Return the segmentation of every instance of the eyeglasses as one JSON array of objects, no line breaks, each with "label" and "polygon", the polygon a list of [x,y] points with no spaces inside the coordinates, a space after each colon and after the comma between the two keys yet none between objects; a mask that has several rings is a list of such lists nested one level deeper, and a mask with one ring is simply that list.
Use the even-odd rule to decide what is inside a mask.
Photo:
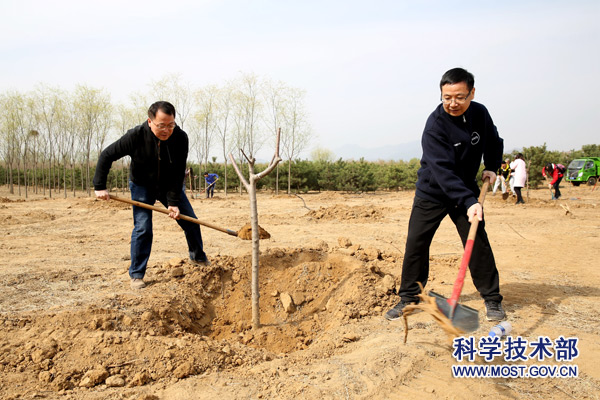
[{"label": "eyeglasses", "polygon": [[163,130],[165,129],[172,130],[177,126],[175,122],[168,124],[156,124],[152,119],[151,121],[156,127],[157,128]]},{"label": "eyeglasses", "polygon": [[467,95],[459,95],[455,97],[442,97],[441,99],[442,103],[447,104],[451,104],[453,101],[457,104],[464,104],[470,95],[470,90],[468,94],[467,92]]}]

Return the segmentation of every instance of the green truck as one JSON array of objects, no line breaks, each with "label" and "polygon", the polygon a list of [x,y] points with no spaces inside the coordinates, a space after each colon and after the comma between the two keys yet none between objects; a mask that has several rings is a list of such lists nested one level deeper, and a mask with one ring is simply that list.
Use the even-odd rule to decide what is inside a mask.
[{"label": "green truck", "polygon": [[587,183],[589,185],[595,185],[600,175],[600,157],[587,157],[583,158],[579,158],[574,160],[568,165],[566,174],[565,175],[565,180],[572,183],[574,186],[578,186],[582,183]]}]

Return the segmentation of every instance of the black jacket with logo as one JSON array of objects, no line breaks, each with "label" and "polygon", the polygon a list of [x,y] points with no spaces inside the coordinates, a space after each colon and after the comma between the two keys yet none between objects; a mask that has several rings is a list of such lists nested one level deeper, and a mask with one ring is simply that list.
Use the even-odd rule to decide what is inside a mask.
[{"label": "black jacket with logo", "polygon": [[471,102],[469,107],[463,115],[454,117],[447,113],[441,104],[434,110],[427,120],[422,138],[422,145],[423,153],[416,186],[416,195],[428,200],[454,207],[459,206],[467,208],[476,203],[479,192],[476,177],[483,158],[485,170],[497,171],[501,164],[503,152],[503,139],[499,137],[497,130],[487,109],[481,103]]},{"label": "black jacket with logo", "polygon": [[184,179],[189,144],[187,134],[177,126],[167,141],[160,141],[150,129],[148,122],[144,123],[129,130],[126,134],[103,150],[99,157],[93,182],[95,190],[105,190],[109,171],[113,162],[125,156],[131,156],[129,179],[137,185],[144,186],[158,195],[166,194],[168,206],[178,206]]}]

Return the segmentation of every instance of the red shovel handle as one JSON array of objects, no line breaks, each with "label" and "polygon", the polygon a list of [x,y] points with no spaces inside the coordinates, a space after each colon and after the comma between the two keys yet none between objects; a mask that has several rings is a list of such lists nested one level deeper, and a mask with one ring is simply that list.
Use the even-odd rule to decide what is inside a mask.
[{"label": "red shovel handle", "polygon": [[[470,228],[457,278],[454,284],[452,295],[447,301],[451,307],[452,314],[457,303],[463,288],[466,272],[469,264],[478,227],[479,220],[476,216],[471,223]],[[486,178],[483,183],[478,201],[482,206],[489,186],[489,178]]]}]

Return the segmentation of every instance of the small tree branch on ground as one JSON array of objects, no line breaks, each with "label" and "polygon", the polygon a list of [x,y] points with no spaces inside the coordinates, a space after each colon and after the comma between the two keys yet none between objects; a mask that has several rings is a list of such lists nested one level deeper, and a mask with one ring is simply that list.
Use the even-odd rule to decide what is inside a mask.
[{"label": "small tree branch on ground", "polygon": [[305,200],[296,193],[294,195],[302,200],[304,205],[304,208],[308,209],[310,211],[311,209],[307,207]]}]

